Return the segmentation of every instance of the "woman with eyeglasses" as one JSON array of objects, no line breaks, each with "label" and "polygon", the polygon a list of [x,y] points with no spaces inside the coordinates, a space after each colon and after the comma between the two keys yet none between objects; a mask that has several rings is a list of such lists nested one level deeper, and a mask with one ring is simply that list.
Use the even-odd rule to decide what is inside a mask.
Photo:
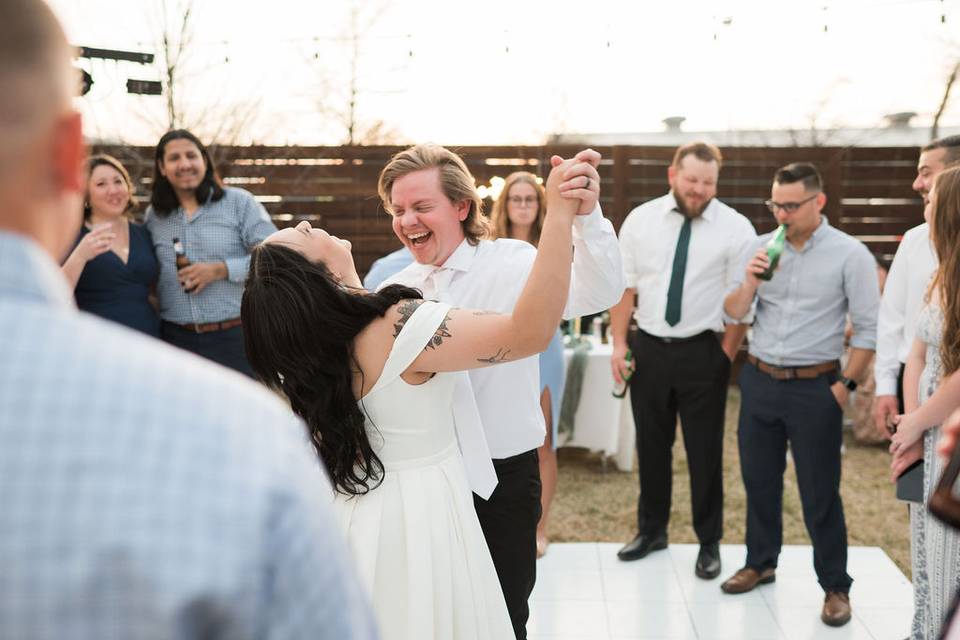
[{"label": "woman with eyeglasses", "polygon": [[[558,425],[565,378],[562,337],[559,328],[548,348],[539,355],[541,387],[540,402],[546,425],[546,435],[544,443],[538,450],[540,474],[542,485],[541,501],[542,511],[537,530],[537,555],[542,558],[548,547],[547,526],[549,510],[556,489],[558,474],[556,449],[558,436]],[[520,171],[510,174],[506,179],[504,187],[493,206],[491,218],[495,238],[510,238],[524,241],[537,246],[540,236],[546,209],[544,189],[534,174]]]}]

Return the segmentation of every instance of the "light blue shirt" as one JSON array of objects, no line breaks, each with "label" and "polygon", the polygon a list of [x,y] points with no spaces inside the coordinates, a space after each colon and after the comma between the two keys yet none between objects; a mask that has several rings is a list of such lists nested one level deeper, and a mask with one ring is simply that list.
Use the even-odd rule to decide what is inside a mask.
[{"label": "light blue shirt", "polygon": [[378,259],[371,266],[363,282],[364,288],[370,291],[376,291],[382,282],[400,271],[413,262],[413,254],[405,247],[404,247]]},{"label": "light blue shirt", "polygon": [[[182,208],[175,209],[166,217],[157,216],[152,207],[147,208],[145,224],[152,236],[155,250],[160,266],[160,273],[157,288],[161,319],[178,324],[219,322],[240,317],[240,305],[244,282],[248,272],[251,249],[277,230],[263,206],[248,191],[224,186],[225,196],[217,202],[209,201],[201,206],[189,220]],[[173,245],[173,238],[179,238],[190,261],[194,263],[225,263],[228,271],[228,279],[211,282],[200,293],[185,293],[178,280]]]},{"label": "light blue shirt", "polygon": [[355,578],[332,512],[332,490],[307,443],[304,428],[276,397],[237,374],[77,310],[63,276],[53,261],[23,237],[0,232],[0,638],[21,640],[186,639],[192,638],[371,639],[376,636],[368,603]]},{"label": "light blue shirt", "polygon": [[[787,241],[778,267],[770,281],[761,283],[757,291],[755,314],[749,353],[761,360],[779,366],[805,366],[839,359],[844,351],[844,335],[848,313],[853,327],[850,347],[875,350],[877,321],[880,298],[875,260],[863,243],[829,225],[824,215],[821,223],[799,252]],[[744,281],[746,265],[759,248],[766,245],[772,236],[772,232],[759,237],[744,254],[737,281],[738,286]]]}]

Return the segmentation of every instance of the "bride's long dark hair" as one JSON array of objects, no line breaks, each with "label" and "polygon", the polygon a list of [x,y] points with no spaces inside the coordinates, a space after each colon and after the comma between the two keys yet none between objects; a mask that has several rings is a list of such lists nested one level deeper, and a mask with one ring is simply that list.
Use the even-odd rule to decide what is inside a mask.
[{"label": "bride's long dark hair", "polygon": [[345,287],[337,281],[323,262],[314,263],[293,249],[277,244],[260,244],[253,250],[241,304],[241,312],[246,355],[257,377],[272,389],[282,392],[290,401],[293,411],[305,421],[319,456],[326,468],[337,491],[349,495],[362,495],[379,486],[383,476],[383,464],[371,447],[364,425],[364,416],[353,393],[353,370],[358,367],[353,351],[353,342],[359,332],[401,299],[422,298],[420,291],[395,284],[372,294]]}]

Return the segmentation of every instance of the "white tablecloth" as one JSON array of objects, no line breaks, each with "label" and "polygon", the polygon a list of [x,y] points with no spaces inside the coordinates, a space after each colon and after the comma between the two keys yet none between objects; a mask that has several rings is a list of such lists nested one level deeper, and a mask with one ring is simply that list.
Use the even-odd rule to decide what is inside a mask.
[{"label": "white tablecloth", "polygon": [[[635,432],[629,394],[624,399],[613,398],[612,393],[614,384],[610,368],[610,358],[612,354],[612,344],[602,344],[591,338],[592,348],[588,353],[580,400],[574,422],[574,432],[571,438],[566,434],[560,434],[560,446],[584,447],[613,458],[619,470],[632,471],[635,452]],[[566,368],[573,353],[572,349],[564,349],[564,362]]]}]

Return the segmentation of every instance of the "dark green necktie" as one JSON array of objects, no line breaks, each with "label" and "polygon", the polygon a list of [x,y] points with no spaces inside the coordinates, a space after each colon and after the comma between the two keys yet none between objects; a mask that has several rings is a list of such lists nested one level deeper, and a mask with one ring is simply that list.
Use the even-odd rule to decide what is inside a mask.
[{"label": "dark green necktie", "polygon": [[684,281],[690,237],[692,219],[685,216],[677,241],[670,282],[668,290],[665,317],[666,322],[671,326],[675,326],[681,319],[681,307]]}]

